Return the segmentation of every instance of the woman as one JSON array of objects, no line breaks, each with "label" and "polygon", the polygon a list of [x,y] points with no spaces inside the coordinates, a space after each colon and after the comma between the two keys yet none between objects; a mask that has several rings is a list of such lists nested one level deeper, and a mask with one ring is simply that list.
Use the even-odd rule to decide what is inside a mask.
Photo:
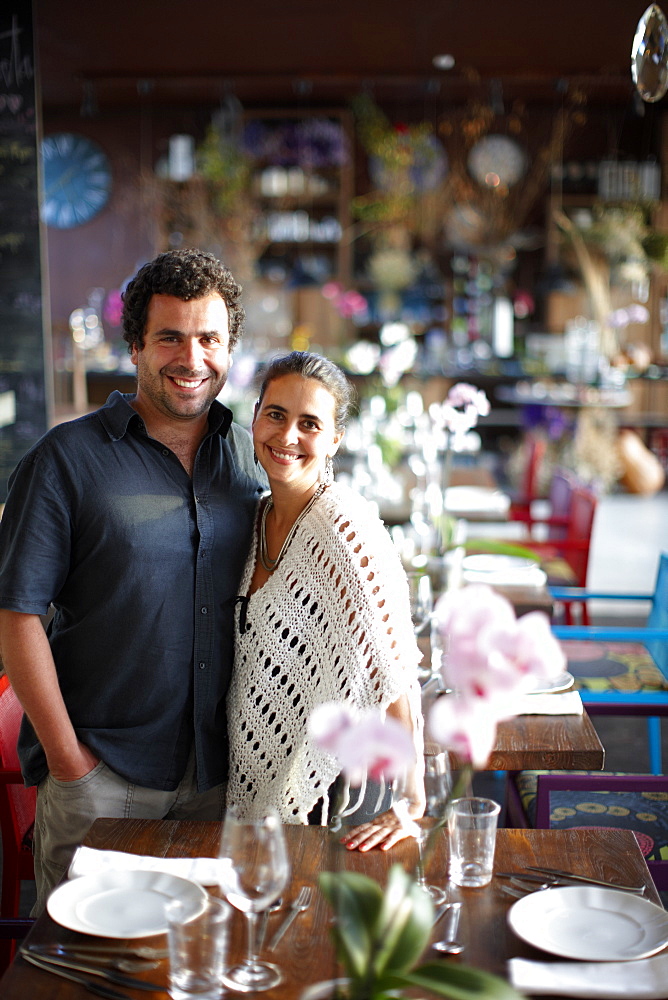
[{"label": "woman", "polygon": [[[307,720],[315,705],[333,701],[346,702],[362,712],[376,708],[398,719],[412,731],[416,748],[413,814],[421,815],[425,804],[422,783],[422,726],[417,668],[420,656],[412,628],[405,574],[386,529],[371,504],[352,491],[333,482],[332,459],[341,442],[352,401],[352,389],[342,372],[331,361],[314,354],[295,352],[269,364],[254,412],[252,431],[256,455],[269,480],[272,495],[260,503],[253,542],[242,580],[233,678],[228,699],[230,762],[228,805],[247,815],[262,814],[268,807],[276,808],[284,822],[302,823],[327,821],[328,799],[339,770],[335,758],[314,746],[307,732]],[[391,810],[347,831],[343,839],[349,849],[389,848],[405,835]]]}]

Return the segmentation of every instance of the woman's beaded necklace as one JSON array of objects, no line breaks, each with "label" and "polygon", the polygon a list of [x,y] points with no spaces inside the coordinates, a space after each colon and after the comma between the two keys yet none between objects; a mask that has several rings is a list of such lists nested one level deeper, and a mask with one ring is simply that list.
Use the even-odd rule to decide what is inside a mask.
[{"label": "woman's beaded necklace", "polygon": [[296,519],[285,539],[276,558],[272,559],[268,553],[266,534],[266,521],[269,510],[273,507],[273,498],[269,496],[263,509],[260,522],[260,540],[259,551],[260,561],[264,569],[270,573],[276,569],[300,525],[320,495],[324,492],[328,484],[323,482],[318,487],[313,495]]}]

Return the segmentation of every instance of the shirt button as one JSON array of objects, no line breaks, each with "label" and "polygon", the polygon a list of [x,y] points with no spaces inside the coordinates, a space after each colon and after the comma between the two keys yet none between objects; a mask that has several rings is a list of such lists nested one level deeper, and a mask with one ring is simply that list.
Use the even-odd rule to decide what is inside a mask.
[{"label": "shirt button", "polygon": [[166,457],[170,455],[169,449],[164,448],[166,449],[162,449],[162,455]]},{"label": "shirt button", "polygon": [[200,610],[201,610],[201,614],[204,615],[208,614],[208,608],[207,606],[203,606]]},{"label": "shirt button", "polygon": [[206,667],[206,663],[204,662],[200,662],[198,665],[200,670],[204,670]]},{"label": "shirt button", "polygon": [[199,496],[196,496],[194,497],[195,503],[199,504],[200,503],[200,499]]}]

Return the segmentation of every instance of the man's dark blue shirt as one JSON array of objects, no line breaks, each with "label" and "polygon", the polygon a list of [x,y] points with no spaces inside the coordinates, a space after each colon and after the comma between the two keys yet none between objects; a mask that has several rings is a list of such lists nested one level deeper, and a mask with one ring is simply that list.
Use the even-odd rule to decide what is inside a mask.
[{"label": "man's dark blue shirt", "polygon": [[[51,604],[56,611],[49,627],[51,646],[65,703],[78,738],[116,772],[136,785],[173,791],[183,774],[194,738],[199,791],[207,790],[227,777],[227,750],[225,699],[233,661],[233,604],[249,545],[259,488],[249,434],[233,423],[230,410],[214,401],[209,416],[209,430],[197,453],[192,480],[170,449],[151,437],[126,397],[115,391],[100,410],[50,430],[24,457],[10,479],[10,489],[0,527],[0,608],[45,616]],[[26,784],[38,784],[47,774],[46,758],[26,718],[18,745]]]}]

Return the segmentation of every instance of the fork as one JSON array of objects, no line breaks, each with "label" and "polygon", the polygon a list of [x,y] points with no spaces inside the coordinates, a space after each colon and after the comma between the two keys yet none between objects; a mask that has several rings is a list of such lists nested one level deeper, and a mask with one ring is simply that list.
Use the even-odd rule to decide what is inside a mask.
[{"label": "fork", "polygon": [[276,932],[268,947],[268,951],[273,951],[298,914],[307,910],[310,905],[312,897],[312,890],[311,886],[303,886],[298,895],[289,908],[289,913],[281,925]]},{"label": "fork", "polygon": [[159,963],[158,959],[150,960],[142,958],[130,959],[111,953],[105,953],[82,951],[75,948],[52,948],[48,946],[32,945],[28,949],[31,953],[45,958],[82,959],[89,963],[103,965],[122,972],[134,972],[149,971],[158,967]]}]

